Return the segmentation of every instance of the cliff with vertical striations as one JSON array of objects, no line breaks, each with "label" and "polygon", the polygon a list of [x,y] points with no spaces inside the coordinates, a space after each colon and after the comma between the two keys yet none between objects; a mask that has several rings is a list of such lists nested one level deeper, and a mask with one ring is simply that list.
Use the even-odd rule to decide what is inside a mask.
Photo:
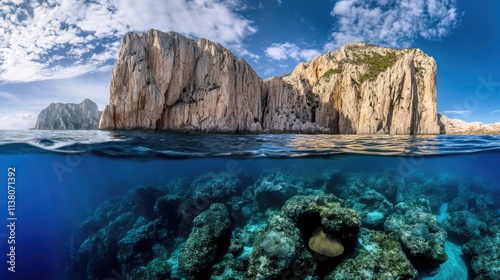
[{"label": "cliff with vertical striations", "polygon": [[113,73],[110,91],[110,104],[105,108],[100,123],[100,130],[138,130],[231,133],[318,133],[367,134],[379,133],[390,134],[439,134],[436,111],[436,62],[418,49],[396,50],[358,43],[347,44],[338,50],[318,57],[307,63],[300,63],[290,75],[262,80],[244,60],[238,60],[231,52],[220,45],[204,39],[193,40],[173,32],[165,33],[155,30],[139,35],[130,32],[125,36]]}]

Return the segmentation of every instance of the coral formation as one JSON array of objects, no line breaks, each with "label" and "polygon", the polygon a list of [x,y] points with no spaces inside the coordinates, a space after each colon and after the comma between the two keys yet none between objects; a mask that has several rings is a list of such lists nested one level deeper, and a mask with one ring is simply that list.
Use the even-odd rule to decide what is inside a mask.
[{"label": "coral formation", "polygon": [[209,273],[210,268],[221,255],[228,248],[231,234],[229,215],[227,208],[223,204],[217,203],[213,203],[210,207],[195,218],[193,222],[193,228],[180,255],[179,261],[179,265],[181,269],[187,276],[193,279],[199,279],[199,277],[206,277]]},{"label": "coral formation", "polygon": [[393,234],[388,235],[379,231],[371,231],[363,228],[360,233],[358,244],[355,251],[337,266],[334,271],[329,274],[325,279],[330,280],[367,279],[412,279],[417,275],[417,271],[413,267],[406,257],[396,236]]},{"label": "coral formation", "polygon": [[322,228],[318,228],[310,237],[308,245],[311,250],[325,256],[330,257],[335,257],[340,255],[344,252],[344,248],[340,240],[330,236],[325,233]]},{"label": "coral formation", "polygon": [[500,226],[494,226],[489,231],[487,235],[474,237],[462,247],[462,250],[465,255],[470,258],[470,263],[475,279],[479,280],[494,279],[500,279],[500,230]]},{"label": "coral formation", "polygon": [[401,202],[394,207],[395,212],[387,218],[384,224],[385,230],[389,232],[394,232],[399,238],[404,249],[406,249],[411,256],[417,259],[424,259],[427,264],[441,264],[447,260],[447,256],[445,250],[445,243],[447,236],[446,232],[439,223],[434,215],[430,211],[429,201],[421,199],[415,202]]},{"label": "coral formation", "polygon": [[[331,279],[412,279],[418,275],[458,273],[449,262],[445,245],[448,235],[466,243],[462,248],[476,279],[497,279],[500,241],[500,213],[494,191],[487,182],[476,178],[468,181],[442,173],[428,176],[418,171],[398,180],[391,170],[381,174],[347,173],[332,169],[297,172],[275,169],[264,173],[237,175],[226,172],[209,173],[189,179],[183,178],[173,179],[163,187],[147,186],[134,188],[124,195],[106,200],[87,218],[83,220],[66,248],[68,256],[64,264],[66,279],[109,279],[117,270],[125,277],[133,279]],[[459,245],[454,245],[455,250],[451,258],[452,263],[460,263]],[[433,212],[439,203],[441,213],[439,221]],[[444,270],[437,273],[441,263]],[[468,274],[461,270],[460,275]]]}]

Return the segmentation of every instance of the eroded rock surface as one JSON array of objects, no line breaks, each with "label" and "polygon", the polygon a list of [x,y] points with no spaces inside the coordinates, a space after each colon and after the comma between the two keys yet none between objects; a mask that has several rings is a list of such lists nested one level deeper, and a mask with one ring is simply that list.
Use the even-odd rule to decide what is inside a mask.
[{"label": "eroded rock surface", "polygon": [[224,47],[205,39],[193,40],[173,32],[165,33],[155,30],[138,35],[130,32],[125,36],[113,73],[110,91],[110,104],[105,108],[99,129],[110,130],[134,130],[234,133],[255,133],[270,132],[274,133],[411,134],[439,134],[436,110],[436,62],[418,49],[397,50],[359,43],[350,43],[337,50],[315,58],[311,62],[299,64],[290,75],[262,80],[245,60],[240,60]]}]

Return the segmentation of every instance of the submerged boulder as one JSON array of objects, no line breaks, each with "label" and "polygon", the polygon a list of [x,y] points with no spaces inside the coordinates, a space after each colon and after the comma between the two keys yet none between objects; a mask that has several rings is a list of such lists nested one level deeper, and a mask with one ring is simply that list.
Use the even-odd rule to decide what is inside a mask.
[{"label": "submerged boulder", "polygon": [[270,220],[266,232],[263,233],[257,241],[253,249],[249,259],[248,277],[251,279],[274,279],[284,274],[286,270],[290,268],[292,264],[296,261],[299,254],[305,250],[301,237],[300,231],[295,225],[292,220],[281,215],[275,215]]},{"label": "submerged boulder", "polygon": [[250,187],[249,191],[246,194],[247,198],[254,200],[258,203],[260,209],[266,209],[270,207],[280,207],[290,198],[298,193],[298,189],[291,181],[290,176],[282,172],[272,172],[263,174],[258,178],[254,185]]},{"label": "submerged boulder", "polygon": [[[154,211],[155,200],[166,193],[157,187],[138,187],[131,190],[121,197],[111,198],[104,202],[79,226],[67,247],[69,257],[66,266],[65,277],[69,279],[78,279],[83,275],[87,275],[89,279],[104,279],[112,276],[111,272],[113,269],[118,270],[123,267],[128,269],[133,266],[147,264],[154,255],[152,248],[156,242],[166,237],[166,228]],[[149,230],[156,225],[156,231],[149,234]]]},{"label": "submerged boulder", "polygon": [[208,277],[210,274],[210,269],[217,259],[222,257],[229,246],[231,235],[229,215],[227,208],[223,204],[217,203],[213,203],[210,207],[195,218],[193,222],[193,228],[180,255],[179,261],[179,265],[181,269],[186,275],[192,279],[199,279],[199,277]]},{"label": "submerged boulder", "polygon": [[490,229],[488,234],[484,236],[475,236],[467,243],[462,247],[462,251],[470,260],[470,266],[474,275],[476,280],[500,279],[500,226],[495,226]]},{"label": "submerged boulder", "polygon": [[352,208],[357,211],[360,215],[362,220],[363,226],[374,229],[382,229],[384,223],[387,216],[391,214],[393,210],[393,205],[381,194],[373,190],[371,190],[366,192],[359,196],[347,200],[347,204]]},{"label": "submerged boulder", "polygon": [[260,237],[253,249],[249,262],[249,279],[277,279],[283,277],[288,280],[294,277],[305,278],[332,270],[335,263],[353,250],[357,241],[357,236],[362,222],[359,216],[354,210],[344,207],[344,202],[333,195],[313,195],[309,196],[296,196],[289,199],[278,214],[273,215],[266,230]]},{"label": "submerged boulder", "polygon": [[388,235],[379,231],[372,231],[365,229],[361,229],[359,237],[359,241],[354,252],[345,258],[335,269],[335,270],[325,277],[326,280],[374,279],[412,279],[417,275],[417,271],[413,267],[409,260],[406,257],[396,235],[392,234]]},{"label": "submerged boulder", "polygon": [[430,266],[438,265],[446,261],[448,258],[445,251],[445,242],[448,235],[436,218],[432,213],[427,200],[421,200],[414,202],[403,202],[396,205],[394,209],[394,213],[387,218],[384,224],[386,232],[393,232],[398,237],[404,248],[412,258],[414,262],[425,267]]},{"label": "submerged boulder", "polygon": [[443,227],[449,234],[457,237],[464,240],[468,240],[474,236],[479,235],[481,230],[483,230],[486,228],[486,224],[478,219],[475,215],[469,212],[464,210],[450,213],[450,215],[444,219],[443,223]]}]

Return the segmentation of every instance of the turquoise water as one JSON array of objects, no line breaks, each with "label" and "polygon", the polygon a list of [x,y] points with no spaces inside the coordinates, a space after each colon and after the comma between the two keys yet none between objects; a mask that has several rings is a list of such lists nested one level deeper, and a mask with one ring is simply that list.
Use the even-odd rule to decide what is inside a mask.
[{"label": "turquoise water", "polygon": [[[366,245],[369,230],[395,241],[403,257],[399,262],[410,264],[419,273],[402,279],[471,279],[483,270],[470,267],[471,257],[463,256],[461,247],[472,240],[477,243],[495,236],[500,224],[500,148],[500,136],[437,136],[421,137],[302,135],[188,135],[110,132],[0,131],[0,179],[5,186],[0,197],[0,221],[6,225],[0,227],[0,279],[181,279],[239,279],[243,277],[267,279],[343,279],[348,277],[362,279],[384,275],[386,279],[397,279],[396,274],[382,274],[384,269],[394,273],[394,267],[387,266],[364,268],[348,273],[346,267],[349,262],[360,262],[361,255],[368,252],[379,258],[376,244]],[[285,215],[279,210],[295,195],[306,197],[323,196],[332,194],[343,200],[343,208],[352,209],[360,215],[361,225],[357,237],[341,239],[346,250],[339,256],[331,258],[314,258],[314,265],[309,266],[300,256],[315,254],[306,242],[320,221],[299,222],[295,225],[303,241],[289,241],[286,231],[274,230],[268,223],[272,218]],[[205,267],[195,270],[180,256],[189,255],[194,263],[200,252],[186,252],[191,245],[203,247],[207,242],[198,244],[194,237],[201,235],[193,227],[193,219],[205,212],[215,203],[223,204],[228,214],[227,234],[215,241],[214,259],[204,262]],[[428,255],[418,257],[404,241],[403,234],[411,234],[446,250],[447,261],[436,261],[437,257]],[[410,217],[418,207],[425,220],[436,219],[436,225],[430,226],[430,221],[396,220],[408,231],[393,234],[387,220],[397,218],[399,203],[419,204],[401,215]],[[10,234],[8,217],[15,218],[15,266],[16,273],[9,271]],[[15,213],[9,217],[7,183],[9,175],[15,178]],[[265,246],[265,235],[276,231],[277,241],[283,253],[277,253]],[[265,271],[251,272],[259,255],[275,262]],[[449,217],[457,217],[454,211],[467,216],[467,227],[453,230],[462,225]],[[489,270],[498,269],[498,256],[492,255]],[[434,235],[447,232],[441,243],[434,240]],[[15,168],[14,174],[9,174],[9,168]]]}]

